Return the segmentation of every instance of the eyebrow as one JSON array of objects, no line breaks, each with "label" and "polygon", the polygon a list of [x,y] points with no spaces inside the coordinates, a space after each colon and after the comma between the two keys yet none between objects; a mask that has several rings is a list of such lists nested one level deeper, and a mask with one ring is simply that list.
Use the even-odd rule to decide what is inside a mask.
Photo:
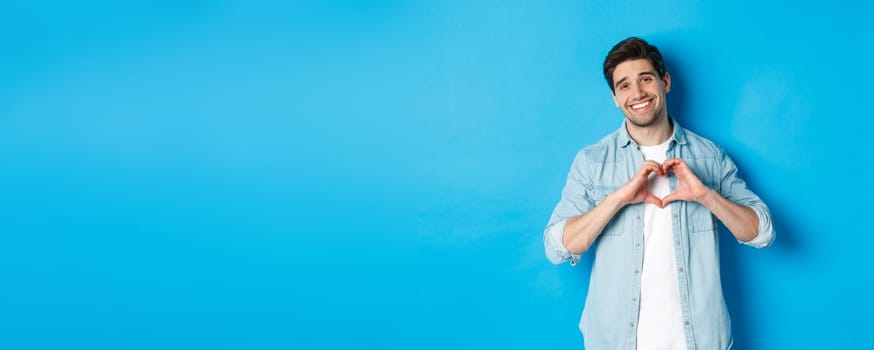
[{"label": "eyebrow", "polygon": [[[638,77],[641,77],[646,75],[655,76],[656,76],[656,73],[652,71],[647,71],[639,73]],[[614,88],[617,87],[626,80],[628,79],[628,77],[624,77],[618,81],[614,84]]]},{"label": "eyebrow", "polygon": [[624,77],[618,81],[614,84],[614,88],[619,86],[620,85],[626,80],[627,80],[627,77]]},{"label": "eyebrow", "polygon": [[646,71],[639,74],[638,77],[641,77],[646,75],[655,76],[656,76],[655,72],[650,71]]}]

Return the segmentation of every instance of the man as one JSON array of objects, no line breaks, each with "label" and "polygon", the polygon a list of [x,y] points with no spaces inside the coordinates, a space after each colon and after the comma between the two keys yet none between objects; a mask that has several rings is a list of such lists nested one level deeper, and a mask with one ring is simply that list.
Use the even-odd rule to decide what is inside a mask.
[{"label": "man", "polygon": [[604,60],[604,75],[613,93],[614,102],[625,116],[623,126],[596,143],[582,149],[575,158],[560,200],[554,210],[544,233],[545,254],[554,265],[568,260],[574,266],[584,252],[594,254],[588,294],[580,324],[586,349],[594,350],[605,349],[730,349],[732,344],[730,323],[722,292],[718,254],[717,219],[723,223],[739,242],[758,248],[769,246],[775,237],[768,208],[737,176],[737,167],[718,145],[683,128],[668,114],[665,96],[670,90],[671,82],[658,49],[639,38],[631,37],[615,45]]}]

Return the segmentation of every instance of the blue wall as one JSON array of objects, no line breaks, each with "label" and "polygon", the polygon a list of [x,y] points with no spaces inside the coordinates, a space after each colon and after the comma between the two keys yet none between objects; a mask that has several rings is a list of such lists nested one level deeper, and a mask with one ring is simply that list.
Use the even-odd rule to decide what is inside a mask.
[{"label": "blue wall", "polygon": [[609,46],[630,35],[641,35],[663,49],[673,80],[668,109],[687,127],[720,143],[733,156],[751,187],[769,203],[779,232],[775,246],[761,251],[738,245],[723,232],[723,277],[739,349],[855,348],[871,330],[871,232],[866,205],[872,193],[869,176],[872,91],[868,63],[874,54],[868,22],[872,6],[827,2],[805,7],[794,1],[744,2],[519,1],[346,1],[254,3],[248,1],[116,3],[5,3],[0,16],[0,267],[0,347],[11,349],[210,349],[459,348],[582,348],[577,326],[587,286],[586,266],[551,266],[543,255],[542,230],[559,195],[574,153],[621,125],[622,115],[613,105],[599,68]]}]

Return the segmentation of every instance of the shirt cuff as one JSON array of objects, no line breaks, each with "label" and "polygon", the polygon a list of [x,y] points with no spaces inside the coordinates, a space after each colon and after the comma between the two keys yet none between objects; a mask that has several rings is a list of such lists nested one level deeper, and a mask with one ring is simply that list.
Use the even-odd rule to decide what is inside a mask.
[{"label": "shirt cuff", "polygon": [[772,244],[775,237],[775,235],[770,218],[770,214],[767,212],[767,208],[764,209],[756,206],[750,206],[754,211],[758,218],[757,236],[751,240],[746,242],[738,240],[740,243],[757,248],[765,248]]},{"label": "shirt cuff", "polygon": [[582,254],[574,254],[569,252],[563,243],[563,236],[566,220],[561,220],[548,227],[545,233],[544,241],[547,257],[553,264],[557,265],[569,260],[571,266],[575,266],[580,259]]}]

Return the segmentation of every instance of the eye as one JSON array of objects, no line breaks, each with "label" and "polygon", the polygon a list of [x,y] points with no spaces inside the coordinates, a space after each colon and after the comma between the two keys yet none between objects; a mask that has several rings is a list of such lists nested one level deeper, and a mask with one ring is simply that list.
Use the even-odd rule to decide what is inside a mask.
[{"label": "eye", "polygon": [[625,90],[628,86],[630,84],[624,83],[622,85],[621,83],[618,87],[619,90]]},{"label": "eye", "polygon": [[654,79],[650,76],[644,76],[642,79],[643,82],[650,82]]}]

